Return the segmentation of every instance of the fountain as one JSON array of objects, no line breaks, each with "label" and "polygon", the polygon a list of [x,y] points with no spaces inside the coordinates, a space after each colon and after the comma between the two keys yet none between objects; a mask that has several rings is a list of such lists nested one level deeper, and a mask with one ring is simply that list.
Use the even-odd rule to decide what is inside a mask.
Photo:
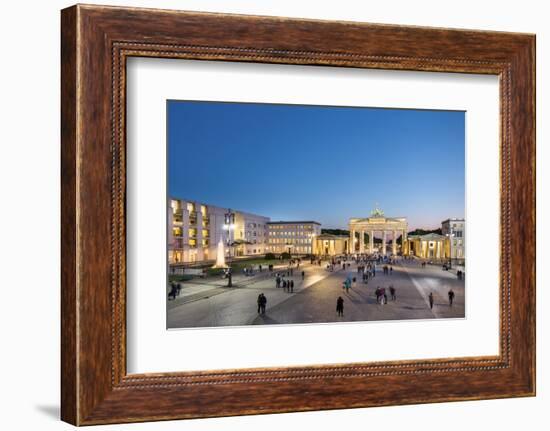
[{"label": "fountain", "polygon": [[217,248],[217,253],[216,262],[213,268],[228,268],[228,266],[225,262],[225,254],[223,242],[221,238],[220,239]]}]

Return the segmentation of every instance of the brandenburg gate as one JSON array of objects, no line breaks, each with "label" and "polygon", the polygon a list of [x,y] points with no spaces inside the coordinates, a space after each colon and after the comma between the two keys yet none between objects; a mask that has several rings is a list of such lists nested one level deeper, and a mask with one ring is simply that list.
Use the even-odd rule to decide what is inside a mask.
[{"label": "brandenburg gate", "polygon": [[[371,212],[371,217],[365,218],[351,218],[349,222],[350,239],[349,244],[349,253],[374,253],[374,234],[377,232],[382,232],[382,243],[381,254],[386,256],[387,232],[391,232],[392,236],[392,253],[397,255],[397,240],[398,234],[402,234],[402,247],[406,247],[407,237],[407,222],[406,218],[391,218],[385,217],[383,211],[377,208]],[[368,250],[365,246],[365,232],[369,237]],[[357,242],[359,243],[357,248]]]}]

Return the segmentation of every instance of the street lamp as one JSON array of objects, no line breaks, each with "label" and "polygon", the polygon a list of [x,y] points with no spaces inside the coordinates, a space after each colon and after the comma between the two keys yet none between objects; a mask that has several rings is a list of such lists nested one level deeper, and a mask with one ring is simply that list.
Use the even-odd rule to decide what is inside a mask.
[{"label": "street lamp", "polygon": [[291,243],[286,243],[286,245],[288,248],[289,258],[292,258],[292,253],[291,251],[294,245]]},{"label": "street lamp", "polygon": [[234,230],[235,226],[235,213],[232,212],[229,208],[228,211],[224,216],[224,222],[223,229],[227,231],[226,244],[227,242],[228,248],[228,254],[230,258],[231,256],[231,249],[230,249],[232,242],[232,236],[231,232]]},{"label": "street lamp", "polygon": [[[223,229],[227,231],[227,240],[226,240],[228,247],[228,257],[231,257],[232,236],[231,232],[235,229],[235,214],[229,208],[228,211],[224,216],[224,222]],[[232,287],[232,270],[230,265],[228,261],[228,272],[227,276],[228,280],[228,287]]]}]

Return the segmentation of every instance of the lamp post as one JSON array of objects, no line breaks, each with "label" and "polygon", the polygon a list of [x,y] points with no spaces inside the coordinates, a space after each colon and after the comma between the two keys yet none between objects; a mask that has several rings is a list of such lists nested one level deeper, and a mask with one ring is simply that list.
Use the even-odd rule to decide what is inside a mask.
[{"label": "lamp post", "polygon": [[228,232],[227,233],[226,238],[226,243],[228,247],[228,254],[230,258],[231,256],[231,247],[230,249],[232,242],[232,231],[234,230],[235,226],[235,214],[230,210],[232,209],[228,209],[228,211],[224,216],[224,222],[223,229]]},{"label": "lamp post", "polygon": [[288,249],[289,259],[293,258],[292,257],[292,252],[293,244],[288,242],[287,244],[286,242],[286,245]]},{"label": "lamp post", "polygon": [[[226,241],[228,248],[228,257],[231,258],[231,246],[232,240],[231,236],[232,236],[231,232],[234,230],[235,224],[235,214],[229,208],[228,211],[224,216],[224,222],[223,229],[227,231],[227,237]],[[228,261],[229,270],[227,275],[228,281],[228,287],[232,287],[232,270],[230,265]]]}]

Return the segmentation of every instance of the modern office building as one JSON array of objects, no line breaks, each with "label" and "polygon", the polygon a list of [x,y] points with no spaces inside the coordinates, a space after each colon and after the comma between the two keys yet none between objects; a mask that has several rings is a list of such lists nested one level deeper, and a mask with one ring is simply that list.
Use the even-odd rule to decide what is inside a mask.
[{"label": "modern office building", "polygon": [[173,198],[169,200],[168,217],[168,258],[170,264],[187,263],[215,260],[217,248],[220,238],[223,243],[227,257],[263,255],[266,251],[267,230],[266,223],[271,219],[267,217],[193,201],[182,199]]},{"label": "modern office building", "polygon": [[315,238],[321,234],[321,224],[314,221],[276,221],[267,223],[268,235],[267,252],[276,253],[290,252],[292,254],[313,254],[313,242]]},{"label": "modern office building", "polygon": [[448,258],[459,263],[463,263],[466,257],[465,248],[466,226],[464,218],[450,218],[443,221],[441,225],[442,227],[442,234],[448,239],[447,246],[447,250]]}]

